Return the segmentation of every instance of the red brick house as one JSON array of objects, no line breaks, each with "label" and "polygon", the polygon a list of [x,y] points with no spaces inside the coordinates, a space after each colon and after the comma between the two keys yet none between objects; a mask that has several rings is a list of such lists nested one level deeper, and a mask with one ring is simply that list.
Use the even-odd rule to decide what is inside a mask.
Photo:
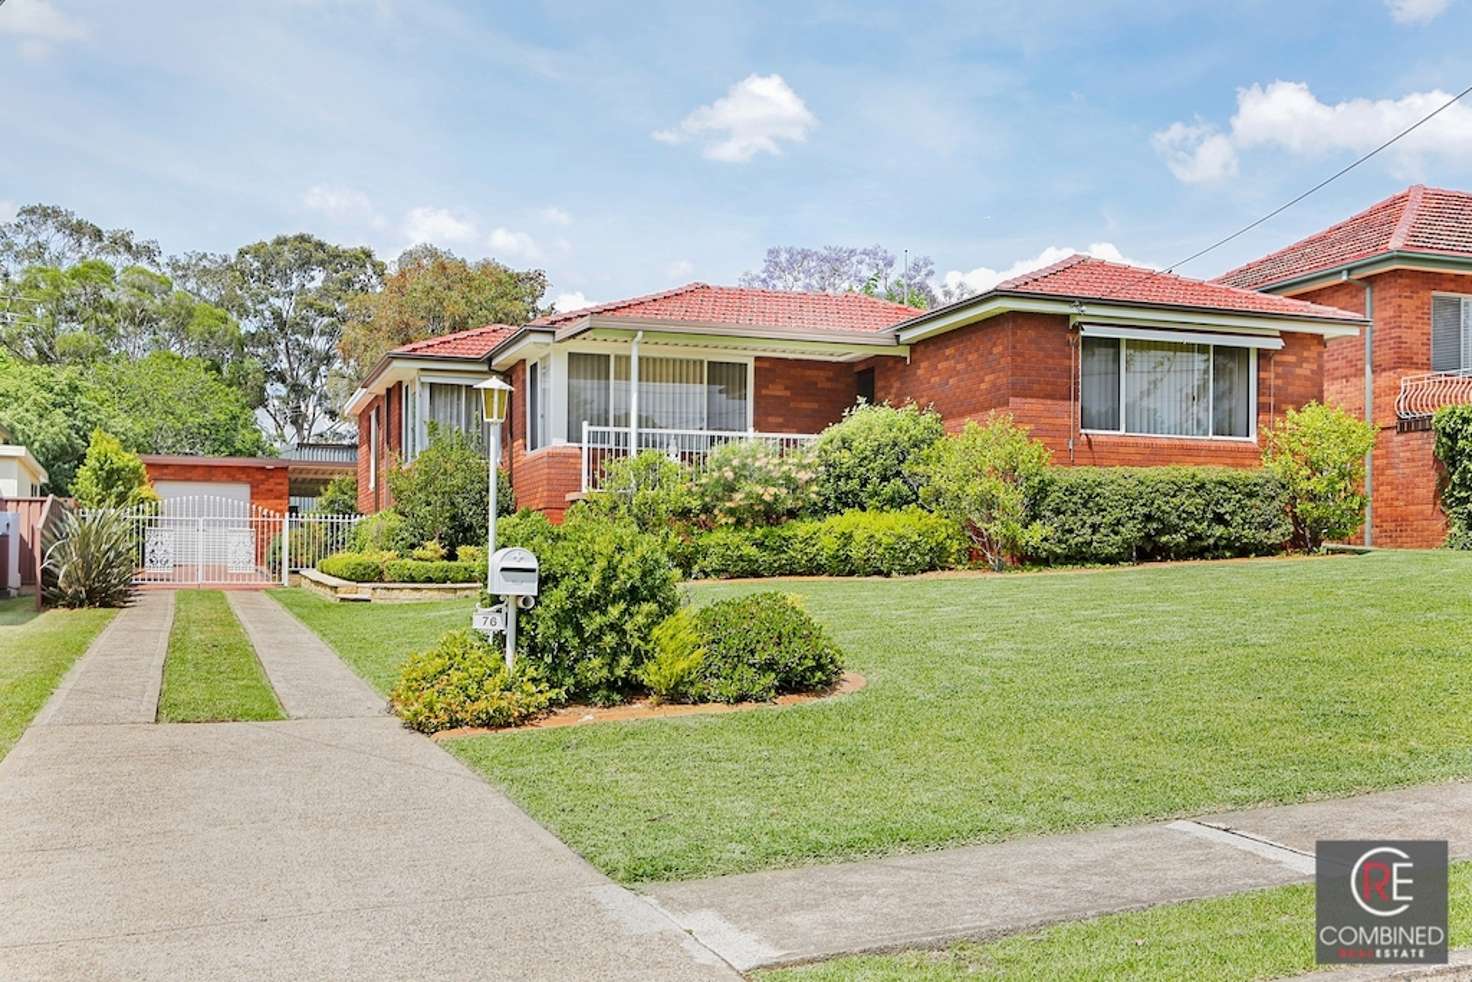
[{"label": "red brick house", "polygon": [[1446,524],[1437,499],[1438,468],[1432,452],[1431,414],[1442,404],[1472,402],[1472,193],[1417,186],[1411,187],[1329,228],[1216,278],[1214,282],[1327,304],[1360,314],[1369,322],[1361,337],[1330,340],[1324,355],[1324,399],[1373,420],[1380,432],[1370,463],[1371,502],[1361,541],[1386,547],[1439,547],[1445,538]]},{"label": "red brick house", "polygon": [[1322,362],[1327,340],[1358,336],[1362,317],[1333,307],[1076,256],[963,301],[925,313],[860,294],[804,294],[691,284],[674,290],[543,318],[516,329],[497,325],[408,345],[385,357],[348,404],[359,420],[359,499],[366,512],[388,505],[378,474],[391,456],[410,461],[423,442],[428,418],[480,427],[468,387],[494,369],[515,387],[505,455],[519,504],[560,516],[570,501],[596,487],[603,462],[638,449],[656,449],[695,462],[713,445],[745,438],[792,444],[809,440],[859,398],[934,405],[953,429],[993,411],[1008,411],[1049,445],[1060,464],[1257,464],[1260,429],[1287,408],[1323,397]]}]

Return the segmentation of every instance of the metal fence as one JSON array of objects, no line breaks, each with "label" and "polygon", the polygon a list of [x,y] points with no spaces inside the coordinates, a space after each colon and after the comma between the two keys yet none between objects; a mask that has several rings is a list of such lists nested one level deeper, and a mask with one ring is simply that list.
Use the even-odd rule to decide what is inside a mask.
[{"label": "metal fence", "polygon": [[266,585],[289,582],[289,573],[313,566],[326,555],[349,548],[359,516],[317,515],[289,516],[234,499],[202,495],[170,499],[125,509],[110,509],[128,524],[135,557],[135,584],[184,586]]},{"label": "metal fence", "polygon": [[583,492],[602,490],[607,467],[613,462],[647,451],[656,451],[699,474],[712,450],[731,443],[763,443],[783,453],[812,444],[818,437],[812,434],[717,431],[651,428],[637,430],[637,437],[626,427],[596,426],[584,423],[581,453],[581,485]]},{"label": "metal fence", "polygon": [[1438,372],[1403,377],[1396,403],[1397,414],[1401,419],[1408,420],[1428,418],[1443,406],[1458,404],[1472,404],[1472,368],[1463,370]]}]

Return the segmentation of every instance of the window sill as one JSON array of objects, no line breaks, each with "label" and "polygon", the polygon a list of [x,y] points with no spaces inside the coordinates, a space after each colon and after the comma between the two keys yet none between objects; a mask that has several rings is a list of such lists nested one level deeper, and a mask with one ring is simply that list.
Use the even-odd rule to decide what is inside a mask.
[{"label": "window sill", "polygon": [[1081,429],[1080,434],[1085,437],[1094,438],[1098,437],[1154,441],[1205,443],[1238,444],[1256,445],[1258,441],[1256,435],[1244,437],[1218,436],[1195,436],[1175,434],[1157,434]]}]

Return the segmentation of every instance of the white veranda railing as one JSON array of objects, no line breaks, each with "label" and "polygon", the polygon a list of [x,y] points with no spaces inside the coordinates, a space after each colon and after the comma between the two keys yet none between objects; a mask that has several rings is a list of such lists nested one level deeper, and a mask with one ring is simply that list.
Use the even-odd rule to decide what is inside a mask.
[{"label": "white veranda railing", "polygon": [[1472,369],[1437,372],[1403,377],[1396,403],[1397,416],[1405,420],[1424,419],[1433,415],[1437,409],[1447,405],[1472,404]]},{"label": "white veranda railing", "polygon": [[756,442],[763,443],[783,453],[811,444],[817,440],[817,434],[773,433],[746,431],[721,431],[651,428],[640,428],[635,436],[628,427],[598,426],[584,423],[581,451],[581,487],[584,492],[601,490],[606,469],[611,463],[647,451],[656,451],[698,473],[710,451],[727,444]]},{"label": "white veranda railing", "polygon": [[358,515],[286,515],[235,499],[201,494],[110,511],[128,524],[135,557],[135,583],[183,586],[194,585],[258,585],[288,582],[289,573],[313,566],[328,554],[350,548]]}]

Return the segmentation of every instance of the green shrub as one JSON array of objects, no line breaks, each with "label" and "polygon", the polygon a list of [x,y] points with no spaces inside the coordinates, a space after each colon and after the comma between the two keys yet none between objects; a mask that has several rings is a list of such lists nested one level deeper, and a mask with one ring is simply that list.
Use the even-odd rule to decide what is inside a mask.
[{"label": "green shrub", "polygon": [[842,675],[841,652],[824,630],[790,596],[772,591],[719,601],[699,610],[695,619],[705,650],[690,696],[697,701],[742,702],[770,700],[781,694],[817,690],[833,685]]},{"label": "green shrub", "polygon": [[359,514],[357,502],[357,483],[354,475],[340,475],[330,481],[316,500],[310,513],[318,515],[354,515]]},{"label": "green shrub", "polygon": [[508,673],[501,651],[476,632],[461,629],[444,634],[433,648],[409,656],[389,696],[390,708],[410,727],[425,734],[462,726],[501,727],[525,722],[543,713],[560,696],[543,682],[534,664],[519,659],[514,671]]},{"label": "green shrub", "polygon": [[852,511],[822,519],[799,520],[764,529],[717,529],[695,538],[689,572],[697,578],[722,578],[809,575],[852,576],[883,576],[906,575],[954,567],[964,561],[969,543],[957,524],[948,518],[913,508],[892,512]]},{"label": "green shrub", "polygon": [[83,508],[124,508],[158,501],[158,495],[148,482],[146,469],[138,454],[125,450],[117,438],[99,429],[92,432],[86,455],[73,480],[72,493]]},{"label": "green shrub", "polygon": [[[387,481],[397,510],[403,517],[406,537],[411,544],[436,540],[452,551],[462,544],[479,544],[486,541],[488,510],[488,462],[471,437],[463,431],[430,425],[430,443],[408,466],[391,468],[387,473]],[[504,469],[498,472],[498,516],[514,512],[514,498]]]},{"label": "green shrub", "polygon": [[1376,427],[1340,409],[1311,402],[1300,409],[1291,409],[1265,433],[1263,466],[1283,483],[1287,498],[1287,510],[1292,527],[1292,544],[1297,548],[1318,551],[1326,540],[1347,539],[1361,527],[1367,498],[1364,494],[1365,459],[1375,444]]},{"label": "green shrub", "polygon": [[539,527],[530,518],[514,530],[521,541],[507,542],[531,549],[540,560],[540,591],[536,606],[519,617],[519,644],[526,656],[538,662],[550,683],[574,697],[600,703],[616,702],[637,685],[640,666],[653,654],[652,631],[678,607],[678,577],[660,538],[639,532],[632,524],[609,521],[593,514],[570,512],[562,527]]},{"label": "green shrub", "polygon": [[1006,564],[1039,547],[1048,535],[1048,527],[1030,517],[1037,489],[1051,457],[1047,448],[1039,441],[1030,438],[1025,428],[1015,425],[1010,414],[992,414],[983,425],[970,420],[961,432],[945,437],[918,456],[912,471],[921,483],[921,503],[963,526],[976,548],[994,569],[1003,569]]},{"label": "green shrub", "polygon": [[391,583],[477,583],[484,579],[483,572],[485,566],[448,560],[428,561],[413,559],[391,559],[383,564],[383,581]]},{"label": "green shrub", "polygon": [[477,545],[461,545],[456,551],[456,559],[461,562],[476,565],[482,565],[486,563],[487,559],[485,546]]},{"label": "green shrub", "polygon": [[130,601],[135,591],[136,543],[131,522],[110,511],[75,512],[67,510],[54,526],[48,527],[43,537],[42,589],[47,603],[53,606],[72,607],[122,607]]},{"label": "green shrub", "polygon": [[1040,482],[1032,507],[1032,519],[1050,529],[1050,535],[1029,552],[1028,558],[1050,563],[1120,563],[1272,554],[1281,550],[1292,533],[1285,509],[1286,496],[1278,478],[1262,470],[1204,467],[1118,468],[1076,467],[1051,469]]},{"label": "green shrub", "polygon": [[391,551],[400,551],[411,547],[403,517],[397,511],[390,509],[377,512],[362,519],[354,527],[352,549],[358,552]]},{"label": "green shrub", "polygon": [[391,552],[343,552],[327,556],[318,562],[317,569],[327,575],[355,582],[382,582],[385,577],[385,564],[396,559],[396,555]]},{"label": "green shrub", "polygon": [[436,562],[444,560],[448,554],[444,546],[438,540],[430,540],[409,551],[409,558],[427,562]]},{"label": "green shrub", "polygon": [[695,615],[690,608],[680,608],[657,627],[652,632],[653,653],[640,669],[639,678],[649,689],[656,703],[688,701],[696,684],[705,653]]},{"label": "green shrub", "polygon": [[1435,438],[1435,455],[1446,470],[1440,493],[1441,506],[1448,518],[1448,546],[1457,549],[1472,549],[1472,405],[1453,405],[1440,408],[1432,419]]},{"label": "green shrub", "polygon": [[825,429],[814,447],[817,473],[815,494],[818,508],[827,515],[855,509],[880,510],[901,510],[918,502],[918,489],[908,469],[914,456],[927,449],[945,434],[939,413],[910,404],[896,409],[886,404],[871,405],[860,404],[847,410],[843,419]]},{"label": "green shrub", "polygon": [[644,532],[661,532],[678,520],[688,518],[696,509],[696,498],[690,469],[657,450],[645,450],[635,456],[622,458],[607,465],[602,480],[602,490],[590,496],[578,506],[615,520],[628,520]]},{"label": "green shrub", "polygon": [[812,487],[816,472],[811,448],[799,447],[783,451],[761,442],[735,441],[715,448],[707,456],[704,468],[694,483],[695,511],[700,519],[716,526],[758,527],[772,525],[788,520],[811,510],[813,504]]}]

